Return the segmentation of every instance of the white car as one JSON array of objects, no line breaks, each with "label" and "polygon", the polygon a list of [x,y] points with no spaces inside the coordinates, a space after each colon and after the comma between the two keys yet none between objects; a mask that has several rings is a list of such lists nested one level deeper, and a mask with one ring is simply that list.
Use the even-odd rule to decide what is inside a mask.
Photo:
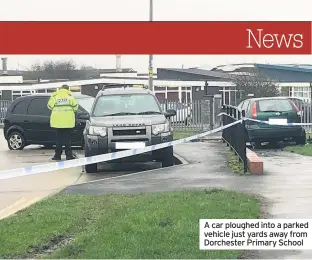
[{"label": "white car", "polygon": [[168,102],[166,106],[166,104],[161,104],[161,106],[164,112],[165,111],[171,109],[177,110],[176,111],[176,116],[172,117],[171,118],[171,122],[174,123],[183,123],[187,125],[191,121],[192,117],[192,109],[188,105],[178,102]]}]

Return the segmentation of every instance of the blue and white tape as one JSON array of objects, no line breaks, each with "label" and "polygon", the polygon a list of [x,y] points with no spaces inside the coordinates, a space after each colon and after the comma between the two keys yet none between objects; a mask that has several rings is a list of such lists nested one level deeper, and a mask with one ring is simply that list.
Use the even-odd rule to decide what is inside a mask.
[{"label": "blue and white tape", "polygon": [[[246,118],[242,118],[242,120],[247,121],[252,121],[260,123],[272,125],[287,126],[312,126],[312,123],[286,123],[280,122],[282,123],[277,123],[277,121],[271,121],[273,122],[267,121],[254,119],[248,118],[244,117]],[[226,113],[221,113],[219,114],[218,115],[218,116],[227,115]],[[231,118],[235,119],[234,117]]]},{"label": "blue and white tape", "polygon": [[42,173],[50,172],[58,170],[72,168],[82,166],[89,164],[111,161],[111,160],[123,158],[132,156],[168,147],[179,144],[188,142],[223,130],[237,124],[242,122],[242,120],[239,120],[224,126],[208,131],[185,138],[163,143],[145,147],[146,148],[141,148],[116,152],[89,157],[85,157],[73,160],[56,162],[19,168],[10,170],[6,170],[0,171],[0,180],[10,179],[12,178],[31,175]]},{"label": "blue and white tape", "polygon": [[276,121],[274,122],[259,120],[247,118],[243,118],[243,120],[248,121],[246,120],[251,121],[252,121],[260,123],[272,125],[287,126],[312,126],[312,123],[284,123],[280,122],[282,123],[277,123]]}]

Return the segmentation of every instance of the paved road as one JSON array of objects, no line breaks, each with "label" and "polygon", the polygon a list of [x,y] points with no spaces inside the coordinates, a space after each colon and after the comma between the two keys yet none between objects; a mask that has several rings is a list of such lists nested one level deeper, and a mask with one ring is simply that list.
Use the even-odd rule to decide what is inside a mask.
[{"label": "paved road", "polygon": [[[212,187],[227,188],[254,194],[258,194],[264,198],[264,208],[268,214],[266,217],[271,218],[309,218],[312,214],[312,208],[311,204],[312,196],[312,158],[306,157],[280,151],[260,151],[264,160],[265,175],[261,176],[239,176],[232,174],[226,165],[226,161],[228,150],[219,141],[211,141],[204,143],[194,143],[182,144],[175,147],[175,152],[189,161],[191,164],[143,172],[137,174],[80,185],[71,186],[64,190],[65,193],[101,194],[110,193],[121,193],[152,192],[165,191],[186,188],[207,188]],[[253,257],[257,259],[261,258],[290,259],[306,259],[311,257],[312,251],[295,251],[289,252],[275,251],[263,251],[261,252],[254,252]]]},{"label": "paved road", "polygon": [[[125,174],[132,173],[136,171],[152,169],[159,167],[159,164],[140,164],[132,165],[126,164],[121,166],[114,164],[109,164],[105,165],[101,165],[99,172],[94,174],[87,174],[83,172],[81,167],[56,171],[52,172],[21,177],[4,180],[0,180],[0,219],[28,206],[45,197],[60,191],[70,185],[78,183],[83,183],[100,179],[119,176]],[[25,167],[31,165],[42,164],[51,162],[51,158],[53,154],[53,150],[44,149],[37,146],[30,146],[21,151],[12,151],[8,150],[6,142],[2,135],[0,135],[0,156],[1,160],[0,167],[0,171],[5,170]],[[75,151],[79,156],[83,156],[82,151]]]}]

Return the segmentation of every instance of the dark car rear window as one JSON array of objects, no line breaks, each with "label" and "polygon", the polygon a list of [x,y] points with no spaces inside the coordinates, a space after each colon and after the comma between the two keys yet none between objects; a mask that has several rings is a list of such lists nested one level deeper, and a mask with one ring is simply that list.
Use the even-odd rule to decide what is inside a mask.
[{"label": "dark car rear window", "polygon": [[289,100],[285,99],[267,99],[263,100],[259,100],[258,103],[259,111],[263,112],[267,112],[274,111],[272,112],[279,111],[288,111],[293,110],[293,108]]}]

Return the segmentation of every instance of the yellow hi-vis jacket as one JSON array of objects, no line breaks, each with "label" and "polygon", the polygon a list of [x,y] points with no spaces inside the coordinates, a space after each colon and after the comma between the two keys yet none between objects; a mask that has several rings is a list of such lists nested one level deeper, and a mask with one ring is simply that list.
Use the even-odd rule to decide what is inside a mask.
[{"label": "yellow hi-vis jacket", "polygon": [[48,102],[47,106],[52,112],[50,118],[50,126],[53,128],[74,128],[75,126],[75,113],[76,113],[78,109],[78,105],[76,100],[72,95],[72,93],[68,90],[64,89],[60,89],[58,90],[52,94]]}]

